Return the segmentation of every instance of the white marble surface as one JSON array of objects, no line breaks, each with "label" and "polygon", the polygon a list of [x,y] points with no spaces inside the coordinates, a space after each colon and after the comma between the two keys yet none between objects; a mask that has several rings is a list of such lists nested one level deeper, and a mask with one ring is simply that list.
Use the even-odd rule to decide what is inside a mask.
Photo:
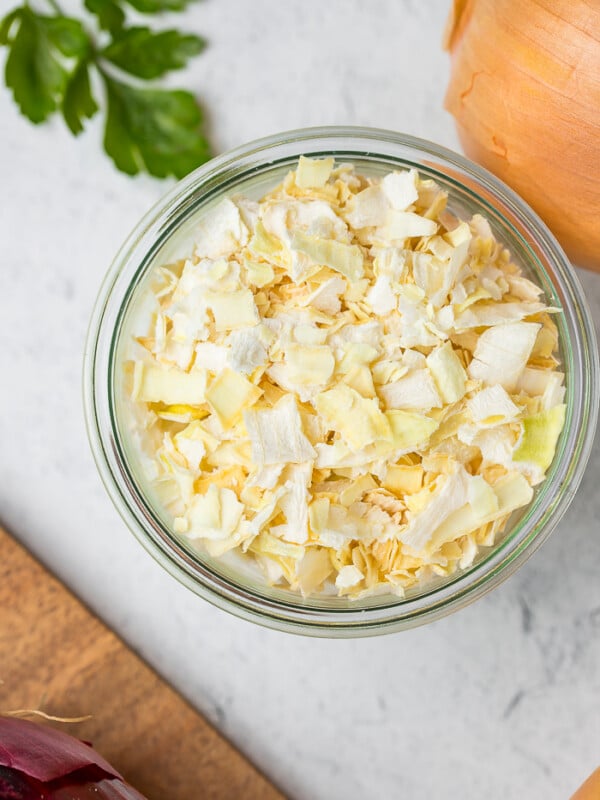
[{"label": "white marble surface", "polygon": [[[98,123],[75,143],[59,120],[37,130],[17,116],[7,91],[0,90],[1,259],[0,332],[0,519],[269,774],[291,797],[306,800],[397,797],[411,798],[564,800],[600,761],[600,496],[597,489],[600,449],[597,445],[581,491],[555,535],[516,576],[476,605],[428,627],[377,639],[340,642],[304,639],[257,628],[210,607],[165,574],[129,535],[100,484],[87,446],[80,396],[82,349],[88,317],[105,269],[123,237],[167,186],[144,177],[133,180],[117,173],[100,151]],[[456,147],[452,121],[442,107],[448,60],[438,49],[448,0],[286,0],[206,0],[192,7],[180,22],[207,35],[211,47],[180,80],[196,88],[206,101],[214,145],[221,150],[258,136],[298,126],[326,123],[364,124],[402,130]],[[600,276],[580,273],[596,317],[600,320]]]}]

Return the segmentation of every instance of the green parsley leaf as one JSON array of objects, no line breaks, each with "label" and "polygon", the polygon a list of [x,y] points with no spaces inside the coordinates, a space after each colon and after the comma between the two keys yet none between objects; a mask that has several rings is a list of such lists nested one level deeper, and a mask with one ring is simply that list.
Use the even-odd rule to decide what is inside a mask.
[{"label": "green parsley leaf", "polygon": [[55,49],[49,40],[44,29],[29,8],[22,8],[19,15],[20,24],[11,41],[10,52],[6,62],[5,73],[6,84],[13,92],[14,98],[22,113],[35,123],[43,122],[56,108],[61,99],[66,77],[66,71],[56,56]]},{"label": "green parsley leaf", "polygon": [[83,120],[92,118],[99,108],[92,95],[87,61],[81,61],[71,76],[66,86],[62,107],[63,116],[69,128],[74,135],[78,135],[83,129]]},{"label": "green parsley leaf", "polygon": [[133,175],[144,169],[154,176],[163,177],[170,175],[180,178],[210,158],[209,144],[199,131],[202,114],[195,98],[191,93],[179,90],[141,89],[117,81],[103,71],[102,75],[105,83],[108,105],[104,144],[107,152],[120,170]]},{"label": "green parsley leaf", "polygon": [[153,79],[163,75],[168,71],[180,69],[186,65],[187,60],[201,52],[205,46],[205,40],[195,35],[184,35],[175,30],[168,30],[156,32],[147,27],[133,27],[123,31],[110,45],[100,52],[103,57],[124,71],[143,79]]},{"label": "green parsley leaf", "polygon": [[[5,81],[22,113],[34,123],[42,122],[59,109],[71,132],[76,136],[83,130],[85,121],[95,115],[99,107],[94,94],[90,71],[94,67],[104,81],[106,118],[104,144],[107,152],[118,168],[130,174],[144,170],[158,177],[174,176],[181,177],[210,158],[209,145],[201,131],[202,113],[195,97],[187,91],[139,87],[140,80],[151,80],[186,65],[187,60],[204,50],[205,42],[198,36],[173,30],[155,31],[145,26],[125,27],[125,7],[129,6],[142,13],[182,10],[192,0],[83,0],[86,8],[95,15],[108,43],[100,45],[93,34],[89,34],[78,19],[65,16],[58,10],[51,16],[39,14],[24,0],[24,5],[13,9],[0,22],[0,46],[5,45],[9,51],[5,67]],[[135,77],[134,86],[128,81],[125,73]]]},{"label": "green parsley leaf", "polygon": [[99,26],[104,30],[112,32],[118,31],[123,25],[125,20],[125,14],[117,0],[84,0],[84,4],[88,11],[94,14],[97,18]]},{"label": "green parsley leaf", "polygon": [[48,17],[36,15],[35,18],[38,25],[50,44],[66,57],[83,58],[90,50],[90,40],[81,23],[76,19],[65,17]]},{"label": "green parsley leaf", "polygon": [[43,121],[60,105],[68,73],[63,57],[81,57],[90,47],[89,39],[79,21],[65,17],[49,17],[36,14],[26,6],[12,12],[4,19],[0,33],[2,43],[10,45],[10,52],[6,62],[5,73],[6,85],[12,89],[15,100],[23,114],[36,124]]},{"label": "green parsley leaf", "polygon": [[100,27],[105,30],[114,32],[122,28],[125,20],[125,13],[122,6],[127,5],[144,14],[157,14],[163,12],[170,12],[181,11],[189,4],[196,0],[84,0],[85,7],[97,17]]},{"label": "green parsley leaf", "polygon": [[12,42],[11,31],[15,22],[20,18],[22,11],[20,7],[8,13],[0,23],[0,45],[6,45]]},{"label": "green parsley leaf", "polygon": [[170,11],[178,11],[182,10],[188,5],[196,0],[124,0],[136,10],[142,13],[151,14]]}]

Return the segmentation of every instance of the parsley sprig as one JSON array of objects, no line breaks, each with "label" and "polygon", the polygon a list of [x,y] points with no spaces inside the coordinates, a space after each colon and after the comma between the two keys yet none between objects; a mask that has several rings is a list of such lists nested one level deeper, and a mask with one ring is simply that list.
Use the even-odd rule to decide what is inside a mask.
[{"label": "parsley sprig", "polygon": [[209,145],[202,132],[202,111],[195,96],[187,91],[161,88],[147,83],[183,67],[206,47],[202,37],[173,30],[154,30],[146,25],[127,25],[127,7],[146,15],[182,10],[192,0],[84,0],[86,9],[95,17],[98,31],[91,31],[78,19],[64,14],[56,0],[44,0],[46,13],[41,13],[26,0],[24,4],[8,13],[0,23],[0,43],[9,49],[5,70],[5,82],[22,114],[34,123],[42,123],[59,111],[71,132],[77,136],[102,105],[105,113],[104,148],[118,168],[131,176],[143,170],[157,177],[182,177],[210,157]]}]

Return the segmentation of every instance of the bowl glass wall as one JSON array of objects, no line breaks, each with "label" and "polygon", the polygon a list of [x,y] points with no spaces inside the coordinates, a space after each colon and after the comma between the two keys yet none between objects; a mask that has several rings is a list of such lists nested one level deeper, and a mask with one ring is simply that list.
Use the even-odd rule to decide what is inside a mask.
[{"label": "bowl glass wall", "polygon": [[[292,132],[260,140],[215,159],[185,178],[147,214],[119,252],[104,283],[93,315],[86,350],[84,388],[88,427],[95,459],[108,491],[127,524],[155,558],[188,587],[211,602],[238,615],[283,630],[333,637],[367,635],[405,628],[442,616],[483,594],[513,572],[551,532],[567,508],[580,481],[590,451],[598,408],[598,354],[590,316],[579,282],[559,245],[535,213],[516,195],[492,175],[458,155],[429,142],[386,131],[350,128],[322,128]],[[525,275],[543,288],[547,303],[560,309],[555,318],[559,331],[561,368],[565,373],[567,416],[553,463],[529,506],[513,515],[499,541],[493,547],[482,549],[472,567],[408,592],[403,599],[387,594],[360,601],[320,596],[303,599],[295,592],[266,586],[257,570],[242,558],[211,559],[170,531],[167,519],[144,480],[130,436],[121,363],[135,318],[135,309],[155,267],[189,255],[195,226],[207,209],[224,196],[241,194],[257,200],[282,180],[301,154],[314,157],[334,156],[337,163],[350,162],[364,175],[381,175],[393,169],[417,167],[422,177],[431,177],[449,193],[448,208],[463,219],[479,213],[488,219],[497,238],[506,245]]]}]

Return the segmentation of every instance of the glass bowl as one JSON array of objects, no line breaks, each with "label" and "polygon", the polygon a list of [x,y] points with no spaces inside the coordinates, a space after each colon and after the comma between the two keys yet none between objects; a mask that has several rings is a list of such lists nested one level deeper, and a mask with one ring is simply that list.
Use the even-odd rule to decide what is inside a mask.
[{"label": "glass bowl", "polygon": [[[329,637],[350,637],[396,631],[439,618],[483,595],[515,571],[550,534],[568,507],[580,482],[591,449],[598,408],[598,354],[592,322],[583,291],[567,258],[543,222],[516,194],[486,171],[453,152],[427,141],[388,131],[363,128],[324,127],[289,132],[258,140],[214,159],[182,180],[146,215],[122,247],[106,277],[92,317],[85,353],[84,395],[88,429],[94,456],[105,486],[122,517],[146,549],[174,576],[203,598],[239,616],[280,630]],[[138,476],[133,453],[127,442],[120,386],[119,354],[131,309],[156,263],[171,261],[184,249],[199,215],[220,196],[240,192],[257,199],[281,180],[301,154],[354,162],[359,171],[375,175],[392,169],[416,167],[423,176],[431,177],[449,192],[449,208],[460,217],[481,212],[526,274],[543,288],[548,302],[563,311],[555,316],[559,331],[561,367],[565,373],[567,414],[565,423],[547,479],[537,487],[532,504],[512,516],[501,539],[492,547],[482,549],[472,566],[399,598],[388,594],[354,602],[345,598],[318,596],[304,599],[289,590],[266,586],[256,574],[230,562],[203,556],[171,531]]]}]

